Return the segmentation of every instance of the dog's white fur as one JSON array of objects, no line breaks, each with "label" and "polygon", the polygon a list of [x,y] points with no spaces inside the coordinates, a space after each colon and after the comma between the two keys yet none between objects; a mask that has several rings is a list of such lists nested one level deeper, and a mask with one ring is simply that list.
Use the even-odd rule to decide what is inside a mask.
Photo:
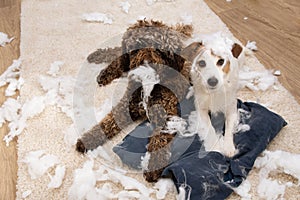
[{"label": "dog's white fur", "polygon": [[[218,46],[214,49],[214,44],[209,43],[209,41],[204,44],[195,42],[188,46],[186,49],[185,55],[187,55],[187,59],[191,61],[191,78],[194,86],[195,104],[200,123],[198,129],[201,139],[203,139],[205,149],[209,151],[219,151],[228,156],[233,156],[235,153],[235,148],[233,140],[234,129],[238,121],[237,103],[238,79],[238,70],[244,59],[243,51],[242,47],[237,44],[228,44],[228,39],[220,37],[218,40],[223,40],[224,44],[220,49],[219,42],[212,41]],[[220,133],[216,133],[211,123],[209,111],[212,115],[221,111],[225,116],[225,131],[224,136]]]}]

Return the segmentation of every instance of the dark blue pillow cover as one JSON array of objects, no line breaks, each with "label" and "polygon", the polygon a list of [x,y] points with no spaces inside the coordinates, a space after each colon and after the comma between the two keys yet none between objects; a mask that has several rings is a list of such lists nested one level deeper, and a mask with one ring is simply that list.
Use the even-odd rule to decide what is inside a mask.
[{"label": "dark blue pillow cover", "polygon": [[[282,117],[270,111],[257,103],[245,102],[238,100],[237,107],[247,112],[240,112],[240,123],[250,125],[250,130],[244,130],[239,132],[234,135],[234,143],[239,151],[234,157],[230,158],[224,156],[218,152],[206,152],[197,134],[189,137],[183,137],[177,134],[171,144],[171,162],[164,170],[162,174],[162,178],[172,178],[179,192],[179,187],[184,187],[186,194],[185,198],[193,200],[208,199],[214,199],[218,200],[227,198],[233,191],[231,187],[238,187],[246,177],[253,166],[255,160],[260,153],[265,150],[270,141],[274,138],[287,123]],[[125,164],[136,169],[140,168],[141,164],[141,157],[145,155],[146,149],[152,130],[151,125],[145,121],[138,126],[124,138],[122,142],[113,148],[113,150]],[[195,110],[193,102],[193,97],[180,103],[181,117],[186,119],[191,111]],[[220,123],[213,123],[220,120],[211,119],[215,129],[224,129],[224,125],[220,126]]]}]

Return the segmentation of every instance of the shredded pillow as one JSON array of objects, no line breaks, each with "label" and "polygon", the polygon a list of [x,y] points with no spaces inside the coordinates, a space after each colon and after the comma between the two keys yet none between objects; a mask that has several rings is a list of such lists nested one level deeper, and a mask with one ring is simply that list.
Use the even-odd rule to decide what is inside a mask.
[{"label": "shredded pillow", "polygon": [[[171,178],[180,194],[185,196],[185,199],[224,199],[230,195],[233,191],[232,187],[238,187],[246,178],[253,166],[256,159],[261,152],[265,150],[270,141],[274,138],[287,123],[281,116],[256,103],[238,101],[237,106],[239,111],[240,119],[237,131],[234,136],[234,140],[238,153],[232,158],[227,157],[218,152],[210,151],[212,152],[205,151],[198,134],[188,137],[183,137],[178,133],[173,140],[171,146],[171,160],[162,173],[162,178]],[[113,148],[114,152],[119,156],[123,163],[133,168],[141,169],[142,158],[147,151],[146,147],[153,129],[150,123],[145,121],[138,126],[124,138],[122,142]],[[189,98],[180,103],[181,111],[181,117],[187,119],[190,113],[194,111],[193,98]],[[212,120],[212,124],[219,124],[213,122]],[[214,127],[217,129],[221,127]]]}]

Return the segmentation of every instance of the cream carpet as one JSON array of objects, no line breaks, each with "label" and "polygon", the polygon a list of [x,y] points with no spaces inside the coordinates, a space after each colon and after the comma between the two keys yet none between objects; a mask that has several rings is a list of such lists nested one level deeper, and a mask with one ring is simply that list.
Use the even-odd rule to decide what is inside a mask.
[{"label": "cream carpet", "polygon": [[[208,7],[202,0],[151,1],[141,0],[128,0],[131,6],[127,15],[120,6],[121,0],[113,1],[93,0],[22,0],[21,31],[21,51],[22,69],[21,74],[25,81],[20,97],[23,103],[37,96],[45,96],[49,89],[53,84],[50,79],[61,80],[58,93],[59,103],[55,98],[51,103],[51,97],[47,96],[44,102],[46,106],[43,112],[27,120],[27,127],[19,137],[18,154],[18,162],[19,166],[17,186],[17,199],[62,199],[71,198],[68,194],[73,183],[75,169],[82,168],[85,162],[93,158],[79,155],[71,144],[74,142],[72,135],[80,134],[80,130],[84,129],[71,130],[72,121],[72,101],[78,101],[65,94],[72,92],[73,79],[76,80],[82,71],[81,67],[88,54],[99,48],[103,48],[107,46],[119,46],[121,36],[131,22],[144,17],[160,20],[168,24],[174,24],[178,22],[189,20],[188,16],[192,16],[192,22],[195,34],[202,34],[220,31],[232,38],[234,38],[226,26]],[[278,84],[264,92],[258,91],[254,92],[244,88],[239,94],[239,98],[245,101],[253,101],[261,103],[282,116],[287,120],[288,124],[268,147],[270,151],[280,150],[300,154],[300,139],[299,135],[300,119],[300,107],[288,91]],[[47,187],[50,181],[49,175],[54,176],[55,166],[50,167],[47,172],[33,180],[28,171],[28,166],[24,161],[29,152],[43,149],[46,155],[55,155],[60,166],[65,166],[66,172],[61,186],[55,189]],[[106,88],[98,89],[93,76],[87,76],[94,85],[86,89],[81,85],[86,93],[92,94],[94,106],[98,108],[110,101],[114,89],[118,90],[121,83],[115,83]],[[284,183],[288,181],[295,183],[290,187],[286,187],[284,199],[295,199],[300,198],[299,186],[295,186],[298,180],[280,171],[276,174],[270,174],[270,179]],[[112,24],[93,23],[82,20],[83,13],[99,12],[108,14],[113,17]],[[253,199],[258,199],[257,188],[259,181],[259,169],[254,169],[248,177],[251,187],[249,193]],[[94,169],[111,161],[115,167],[127,170],[111,155],[105,158],[103,154],[94,158]],[[254,56],[247,56],[246,65],[250,67],[251,71],[264,71],[264,68]],[[133,177],[148,187],[153,188],[152,184],[146,183],[143,179],[142,174],[131,171],[125,175]],[[115,193],[125,188],[120,183],[115,184],[110,181],[113,186],[112,191]],[[92,122],[97,118],[83,115],[80,119]],[[175,192],[168,194],[167,199],[175,199]],[[121,136],[115,139],[114,143],[121,141]],[[105,182],[98,181],[97,186],[101,186]],[[235,193],[230,199],[239,198]],[[40,87],[41,78],[45,87]],[[60,66],[60,70],[55,71],[56,66]],[[151,197],[156,199],[155,192]],[[63,84],[72,90],[64,88]],[[112,147],[108,145],[105,149]],[[105,110],[109,108],[101,107]]]}]

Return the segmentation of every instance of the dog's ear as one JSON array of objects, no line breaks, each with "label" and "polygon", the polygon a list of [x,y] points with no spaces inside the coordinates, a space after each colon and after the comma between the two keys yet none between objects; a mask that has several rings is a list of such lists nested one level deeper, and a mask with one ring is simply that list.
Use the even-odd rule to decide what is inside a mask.
[{"label": "dog's ear", "polygon": [[194,59],[200,52],[203,47],[203,46],[201,42],[193,42],[182,50],[180,55],[187,60],[191,62],[194,60]]},{"label": "dog's ear", "polygon": [[241,53],[243,49],[239,44],[235,43],[234,44],[231,51],[233,56],[236,58],[238,58]]}]

